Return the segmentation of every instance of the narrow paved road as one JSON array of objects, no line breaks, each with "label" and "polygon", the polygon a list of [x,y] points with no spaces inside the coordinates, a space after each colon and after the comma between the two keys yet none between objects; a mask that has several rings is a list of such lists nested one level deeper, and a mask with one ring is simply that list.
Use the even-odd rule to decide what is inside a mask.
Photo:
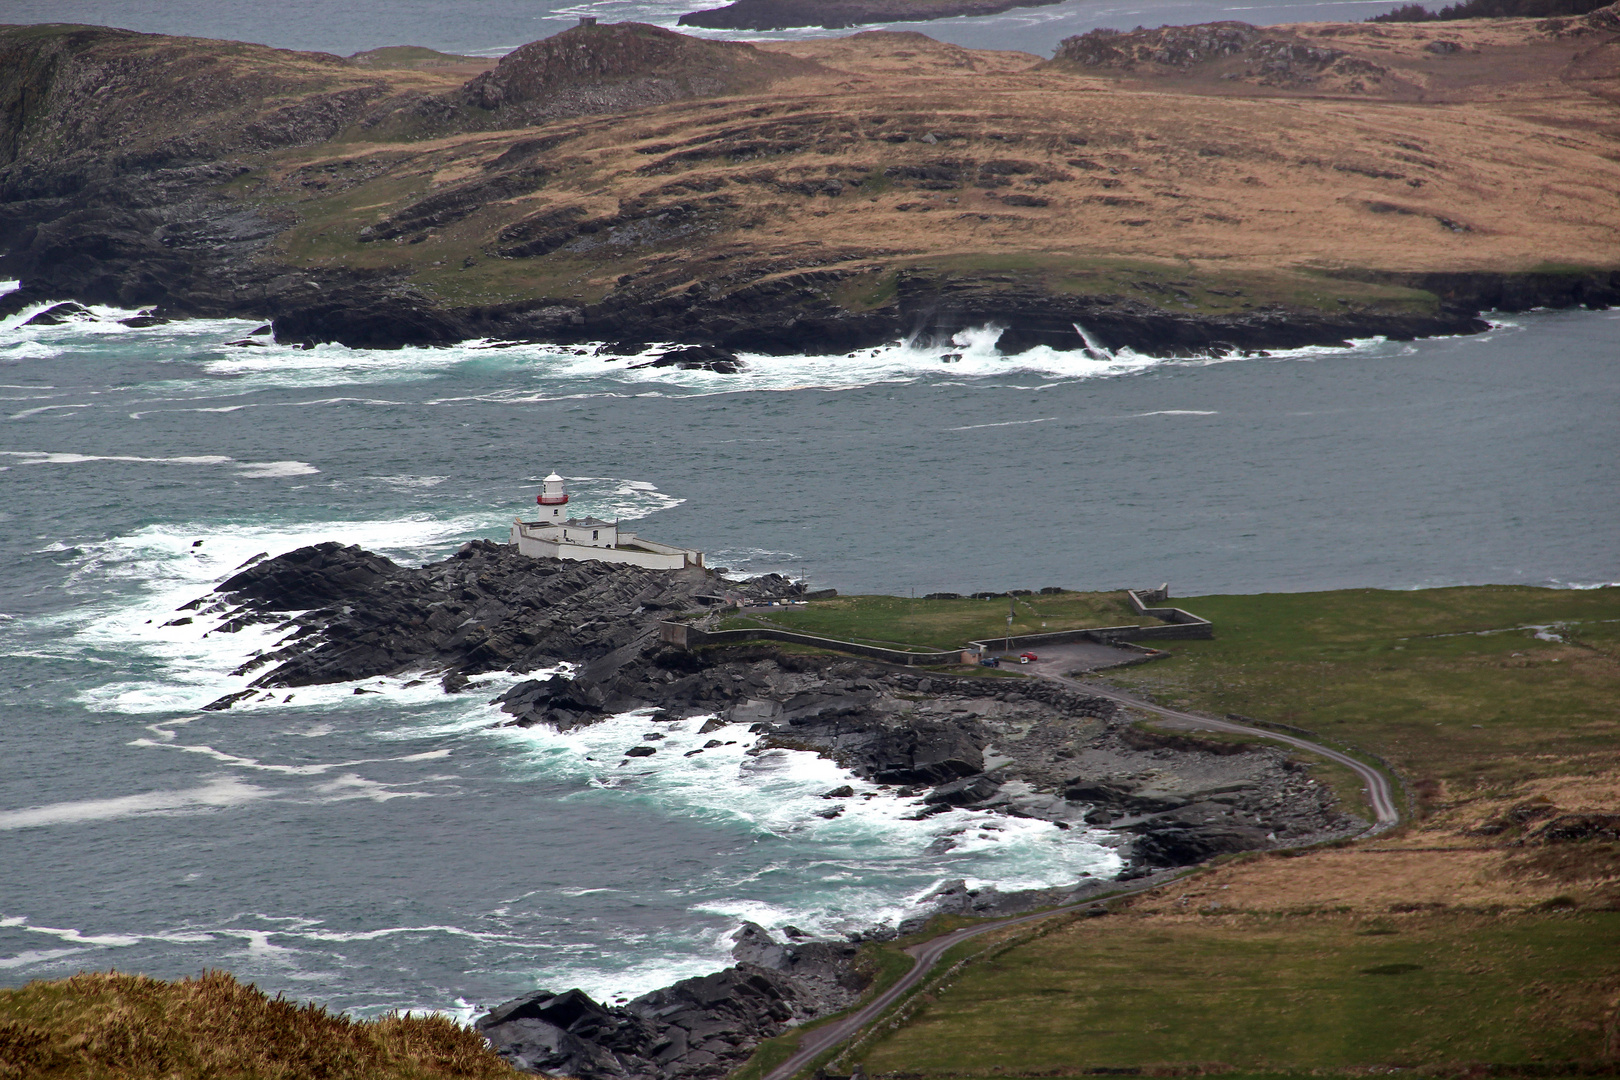
[{"label": "narrow paved road", "polygon": [[[1161,887],[1164,881],[1123,889],[1111,897],[1073,904],[1041,912],[1003,919],[953,931],[907,948],[906,952],[914,958],[914,965],[904,977],[857,1012],[806,1034],[798,1051],[765,1076],[764,1080],[788,1080],[825,1052],[854,1037],[923,979],[951,947],[980,934],[1098,906],[1112,899]],[[1366,793],[1377,820],[1362,836],[1378,835],[1400,821],[1392,784],[1383,773],[1354,757],[1299,737],[1229,721],[1220,720],[1158,706],[1119,691],[1085,683],[1048,671],[1035,670],[1034,674],[1079,690],[1201,728],[1250,735],[1278,741],[1326,758],[1353,770],[1366,784]]]},{"label": "narrow paved road", "polygon": [[1119,897],[1159,888],[1168,882],[1156,882],[1125,888],[1107,897],[1069,905],[1031,914],[1012,917],[956,930],[912,946],[904,950],[916,960],[911,970],[895,984],[855,1013],[807,1033],[801,1041],[799,1050],[767,1075],[763,1080],[788,1080],[823,1053],[852,1038],[922,980],[948,950],[961,942],[987,932],[1099,906]]},{"label": "narrow paved road", "polygon": [[1125,693],[1046,672],[1038,672],[1040,676],[1086,693],[1104,697],[1133,707],[1200,728],[1259,737],[1281,742],[1320,756],[1351,769],[1364,781],[1369,802],[1377,820],[1362,836],[1378,835],[1398,824],[1400,817],[1393,786],[1386,775],[1373,766],[1349,755],[1303,738],[1227,720],[1221,720],[1159,706]]}]

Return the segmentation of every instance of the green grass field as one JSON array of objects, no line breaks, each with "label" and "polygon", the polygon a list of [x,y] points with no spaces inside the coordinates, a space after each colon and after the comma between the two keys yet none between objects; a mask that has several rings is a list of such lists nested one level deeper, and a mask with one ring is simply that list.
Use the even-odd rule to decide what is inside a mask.
[{"label": "green grass field", "polygon": [[[1171,602],[1214,620],[1214,640],[1167,642],[1169,659],[1106,673],[1110,681],[1146,691],[1162,703],[1297,725],[1389,758],[1446,825],[1394,834],[1380,844],[1417,846],[1413,858],[1341,865],[1332,854],[1237,861],[1215,873],[1241,892],[1208,892],[1190,909],[1167,899],[1069,925],[1031,941],[998,947],[927,993],[916,1008],[830,1067],[842,1073],[859,1060],[869,1074],[910,1078],[1080,1075],[1125,1070],[1149,1075],[1344,1076],[1409,1069],[1424,1074],[1620,1075],[1620,908],[1611,898],[1620,844],[1592,842],[1480,851],[1502,841],[1459,834],[1471,805],[1504,807],[1545,777],[1595,777],[1587,791],[1601,792],[1614,774],[1620,723],[1620,588],[1583,591],[1487,586],[1398,592],[1377,590],[1178,598]],[[837,610],[814,604],[801,618],[826,634],[934,644],[982,634],[1006,602],[942,602],[913,613],[905,599],[860,597]],[[1432,878],[1470,883],[1445,853],[1455,843],[1488,858],[1469,887],[1489,901],[1407,904],[1398,900]],[[1106,596],[1069,616],[1126,623]],[[1253,910],[1208,908],[1211,896],[1261,897]],[[1335,786],[1349,804],[1360,786],[1347,772]]]},{"label": "green grass field", "polygon": [[1478,913],[1441,911],[1374,919],[1328,914],[1288,917],[1235,914],[1166,919],[1127,914],[1084,920],[964,969],[899,1029],[862,1049],[868,1073],[914,1076],[1051,1076],[1118,1068],[1169,1067],[1289,1073],[1489,1063],[1507,1065],[1613,1061],[1617,1048],[1615,996],[1620,989],[1620,911],[1504,918]]},{"label": "green grass field", "polygon": [[[803,608],[783,609],[760,617],[740,616],[728,621],[724,626],[768,625],[837,639],[893,646],[909,645],[934,649],[954,649],[971,640],[991,639],[1010,633],[1015,636],[1090,627],[1157,623],[1151,617],[1136,615],[1122,593],[1094,593],[1066,592],[1054,595],[1032,595],[1013,598],[934,600],[884,596],[852,596],[812,602]],[[1007,617],[1010,606],[1015,617],[1009,632]]]},{"label": "green grass field", "polygon": [[1534,777],[1611,762],[1620,730],[1620,589],[1570,590],[1487,586],[1413,591],[1353,590],[1327,593],[1192,597],[1173,601],[1215,621],[1215,640],[1168,643],[1172,658],[1110,674],[1112,681],[1150,692],[1163,703],[1290,723],[1384,755],[1419,785],[1440,781],[1456,790],[1501,787]]}]

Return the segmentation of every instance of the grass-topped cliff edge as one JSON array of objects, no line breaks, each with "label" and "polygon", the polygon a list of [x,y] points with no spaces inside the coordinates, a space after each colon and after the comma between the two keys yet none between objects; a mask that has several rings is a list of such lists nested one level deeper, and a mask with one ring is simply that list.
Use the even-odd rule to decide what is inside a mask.
[{"label": "grass-topped cliff edge", "polygon": [[1174,353],[1470,330],[1476,309],[1614,302],[1620,173],[1605,137],[1620,71],[1620,19],[1607,7],[1580,18],[1253,27],[1230,23],[1069,40],[1050,62],[1028,54],[963,49],[908,32],[762,45],[697,40],[638,23],[580,27],[519,49],[494,66],[394,48],[349,58],[76,26],[0,27],[0,95],[18,104],[0,121],[0,272],[25,281],[5,310],[45,298],[160,305],[166,313],[273,316],[278,338],[384,345],[487,336],[569,341],[686,340],[773,352],[836,349],[997,320],[1008,328],[1003,347],[1078,346],[1077,320],[1105,345]]},{"label": "grass-topped cliff edge", "polygon": [[0,1079],[15,1080],[305,1080],[342,1077],[346,1080],[504,1080],[521,1076],[497,1056],[478,1034],[439,1015],[390,1016],[374,1021],[355,1021],[313,1005],[272,998],[220,970],[172,982],[121,973],[82,973],[63,980],[32,982],[20,988],[0,991]]}]

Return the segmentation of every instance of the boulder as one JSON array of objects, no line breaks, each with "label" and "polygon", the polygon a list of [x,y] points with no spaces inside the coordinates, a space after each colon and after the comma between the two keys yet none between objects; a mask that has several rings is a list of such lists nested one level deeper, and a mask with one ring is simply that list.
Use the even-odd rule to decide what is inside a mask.
[{"label": "boulder", "polygon": [[80,304],[72,302],[65,302],[56,304],[36,314],[24,322],[23,325],[34,326],[54,326],[76,321],[94,321],[94,314]]},{"label": "boulder", "polygon": [[926,805],[964,806],[982,802],[994,796],[1001,786],[1000,782],[983,773],[939,785],[923,799]]},{"label": "boulder", "polygon": [[872,777],[880,783],[939,785],[982,772],[984,763],[981,748],[970,732],[957,723],[918,722],[914,726],[887,730],[866,747],[865,754],[872,763]]},{"label": "boulder", "polygon": [[631,365],[630,370],[673,367],[683,370],[703,370],[727,374],[735,374],[745,370],[746,366],[731,350],[714,346],[702,345],[685,345],[667,350],[653,360]]},{"label": "boulder", "polygon": [[746,922],[733,936],[734,946],[731,954],[741,964],[750,964],[763,968],[781,970],[788,966],[789,951],[786,946],[778,942],[762,927],[752,922]]}]

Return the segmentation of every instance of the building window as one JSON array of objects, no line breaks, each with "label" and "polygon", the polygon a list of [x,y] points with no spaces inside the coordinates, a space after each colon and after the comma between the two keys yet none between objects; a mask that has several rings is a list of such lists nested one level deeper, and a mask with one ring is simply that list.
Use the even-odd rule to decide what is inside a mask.
[{"label": "building window", "polygon": [[597,541],[598,537],[598,530],[592,530],[592,539]]}]

